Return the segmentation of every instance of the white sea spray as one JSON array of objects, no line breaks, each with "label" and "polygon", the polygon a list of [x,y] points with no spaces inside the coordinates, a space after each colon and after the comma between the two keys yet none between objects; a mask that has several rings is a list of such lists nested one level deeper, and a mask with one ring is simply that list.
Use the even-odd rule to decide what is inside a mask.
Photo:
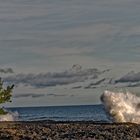
[{"label": "white sea spray", "polygon": [[106,111],[109,115],[111,119],[113,119],[114,122],[125,122],[140,123],[140,97],[137,96],[129,92],[115,92],[105,90],[101,97],[101,100],[105,107]]},{"label": "white sea spray", "polygon": [[18,112],[8,112],[8,113],[4,115],[0,115],[0,121],[18,121],[19,119],[18,120],[19,116]]}]

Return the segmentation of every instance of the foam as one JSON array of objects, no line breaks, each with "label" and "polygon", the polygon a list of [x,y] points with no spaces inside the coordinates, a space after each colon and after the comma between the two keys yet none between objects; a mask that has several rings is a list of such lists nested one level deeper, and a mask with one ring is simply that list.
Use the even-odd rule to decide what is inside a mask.
[{"label": "foam", "polygon": [[18,121],[18,116],[19,116],[18,112],[8,112],[8,113],[4,115],[0,115],[0,121]]},{"label": "foam", "polygon": [[104,92],[101,97],[101,100],[105,107],[106,111],[111,119],[115,122],[125,122],[140,123],[140,97],[138,97],[135,95],[129,92],[116,92],[108,91],[104,91]]}]

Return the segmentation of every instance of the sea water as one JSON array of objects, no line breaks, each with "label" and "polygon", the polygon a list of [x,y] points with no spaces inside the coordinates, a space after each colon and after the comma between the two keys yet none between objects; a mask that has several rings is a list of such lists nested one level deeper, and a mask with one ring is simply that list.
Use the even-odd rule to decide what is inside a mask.
[{"label": "sea water", "polygon": [[7,109],[10,114],[7,115],[9,116],[4,116],[3,115],[2,120],[8,117],[12,116],[12,118],[15,118],[16,114],[18,114],[18,120],[23,121],[36,121],[43,120],[64,121],[85,121],[106,122],[125,122],[140,123],[140,97],[136,96],[136,95],[129,92],[120,92],[104,91],[104,92],[101,97],[102,104],[98,105],[89,105],[69,106],[57,106],[37,107],[27,107],[7,108]]},{"label": "sea water", "polygon": [[109,121],[107,116],[103,105],[81,105],[77,106],[56,106],[38,107],[24,107],[8,108],[8,110],[14,112],[18,112],[19,116],[19,120],[24,121],[33,121],[46,120],[63,121],[90,121],[103,122],[107,122]]}]

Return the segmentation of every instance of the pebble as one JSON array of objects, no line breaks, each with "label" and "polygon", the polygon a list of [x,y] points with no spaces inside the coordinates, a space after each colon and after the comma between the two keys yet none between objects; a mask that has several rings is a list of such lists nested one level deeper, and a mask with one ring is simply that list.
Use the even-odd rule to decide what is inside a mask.
[{"label": "pebble", "polygon": [[50,122],[44,121],[46,122],[0,122],[0,140],[125,140],[135,140],[140,139],[140,125],[127,123],[121,124],[117,123],[115,124],[111,124],[103,123],[105,124],[100,123],[90,122],[90,123],[85,121],[83,122]]}]

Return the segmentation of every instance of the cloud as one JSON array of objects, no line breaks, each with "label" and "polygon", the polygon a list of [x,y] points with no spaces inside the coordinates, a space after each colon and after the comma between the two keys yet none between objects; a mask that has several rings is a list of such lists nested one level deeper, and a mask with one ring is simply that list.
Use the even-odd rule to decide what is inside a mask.
[{"label": "cloud", "polygon": [[108,23],[99,23],[97,24],[90,24],[82,25],[77,27],[77,26],[73,28],[70,28],[61,32],[61,34],[63,34],[68,42],[72,40],[79,41],[84,43],[88,41],[93,44],[94,44],[93,41],[96,42],[98,42],[102,37],[103,41],[104,39],[111,40],[111,36],[115,35],[118,31],[118,27]]},{"label": "cloud", "polygon": [[83,88],[87,89],[92,88],[97,88],[95,87],[99,85],[106,80],[106,78],[102,78],[104,79],[98,80],[98,81],[94,83],[91,83],[87,86]]},{"label": "cloud", "polygon": [[94,89],[98,87],[93,87],[87,86],[83,88],[86,89]]},{"label": "cloud", "polygon": [[4,77],[4,81],[9,82],[7,83],[12,83],[16,85],[22,84],[32,86],[38,88],[43,88],[51,86],[64,85],[66,85],[78,82],[83,82],[91,78],[94,79],[98,78],[98,74],[99,75],[105,72],[103,71],[101,71],[95,68],[93,68],[81,69],[83,68],[79,65],[72,65],[74,66],[70,69],[62,72],[56,72],[52,73],[52,72],[36,74],[18,74],[13,76],[9,76],[5,78]]},{"label": "cloud", "polygon": [[81,86],[74,86],[76,87],[72,87],[72,89],[78,89],[83,87]]},{"label": "cloud", "polygon": [[4,68],[6,69],[0,68],[0,73],[4,73],[5,74],[10,73],[14,73],[13,69],[11,68]]},{"label": "cloud", "polygon": [[22,93],[24,94],[19,94],[13,95],[13,98],[24,98],[29,97],[36,98],[45,96],[45,94],[41,94],[27,93]]},{"label": "cloud", "polygon": [[49,93],[51,94],[47,94],[47,96],[59,97],[64,96],[68,96],[64,94],[59,94]]},{"label": "cloud", "polygon": [[126,86],[129,87],[139,87],[140,86],[140,82],[136,83],[131,83],[128,85]]},{"label": "cloud", "polygon": [[41,49],[37,47],[33,47],[36,49],[34,49],[30,47],[28,50],[29,51],[38,55],[43,55],[44,57],[48,56],[49,57],[55,56],[56,57],[68,56],[69,54],[69,56],[74,55],[80,55],[82,54],[94,52],[94,48],[87,48],[89,49],[82,47],[79,49],[79,47],[70,47],[72,48],[64,47],[60,46],[62,47],[55,46],[57,47],[45,47],[47,46],[41,48]]},{"label": "cloud", "polygon": [[124,76],[114,82],[117,83],[121,83],[132,82],[132,83],[136,82],[140,82],[140,72],[136,73],[133,71],[130,72]]},{"label": "cloud", "polygon": [[99,85],[107,79],[104,78],[94,83],[91,83],[90,86],[92,86]]},{"label": "cloud", "polygon": [[109,79],[108,85],[109,84],[115,84],[115,82],[113,78]]}]

